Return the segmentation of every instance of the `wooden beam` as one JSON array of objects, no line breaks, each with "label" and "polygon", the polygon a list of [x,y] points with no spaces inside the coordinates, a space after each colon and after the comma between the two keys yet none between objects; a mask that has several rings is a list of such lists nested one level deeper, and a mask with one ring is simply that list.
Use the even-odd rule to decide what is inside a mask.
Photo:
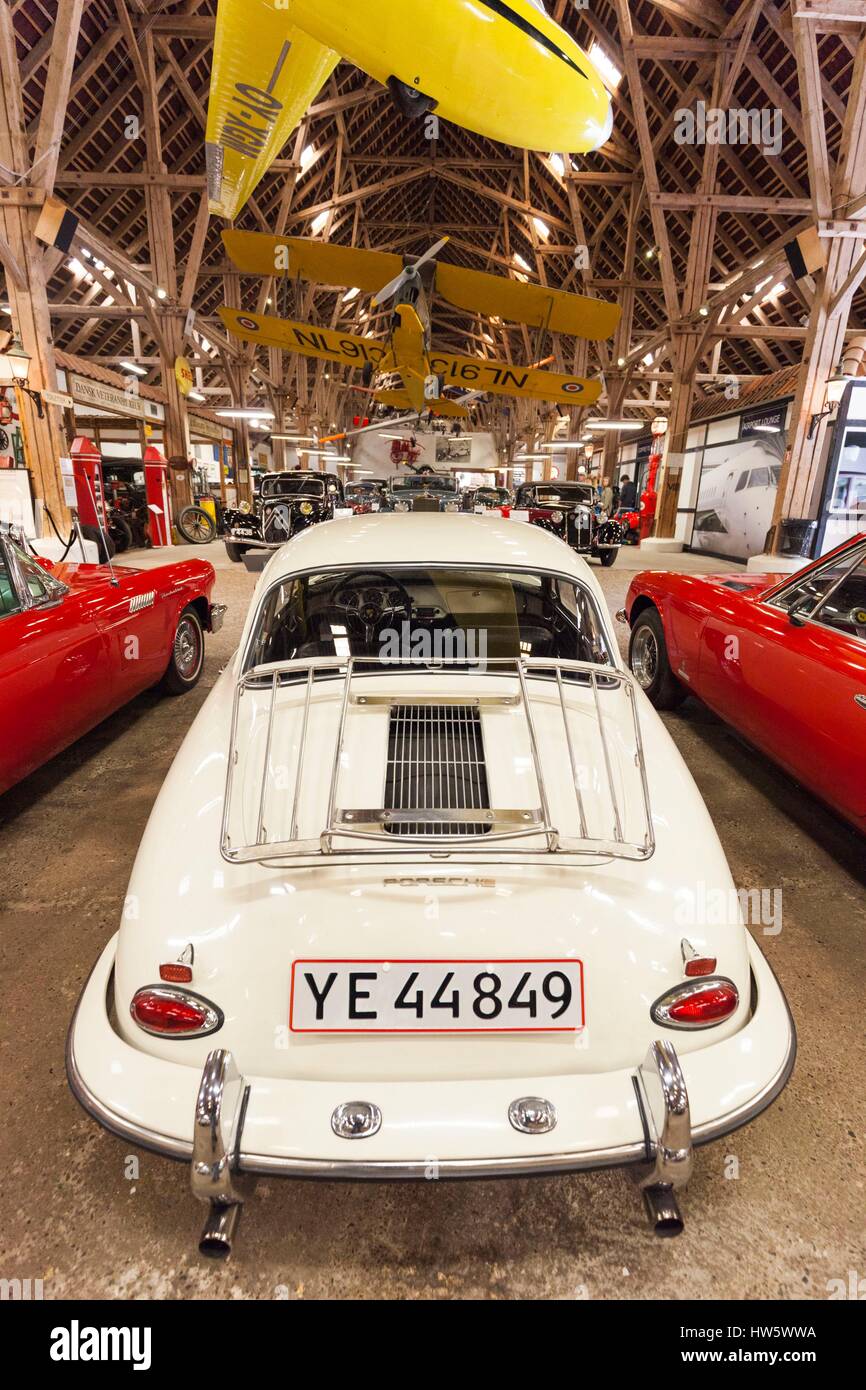
[{"label": "wooden beam", "polygon": [[701,206],[723,211],[754,211],[766,213],[773,216],[794,216],[801,217],[812,210],[812,199],[770,195],[764,196],[721,193],[678,193],[662,191],[656,194],[649,193],[649,202],[666,209],[677,209],[690,210]]},{"label": "wooden beam", "polygon": [[83,4],[83,0],[59,0],[53,28],[52,48],[39,123],[31,178],[38,173],[39,182],[48,192],[52,192],[59,159],[61,141],[66,114],[73,68],[75,61]]}]

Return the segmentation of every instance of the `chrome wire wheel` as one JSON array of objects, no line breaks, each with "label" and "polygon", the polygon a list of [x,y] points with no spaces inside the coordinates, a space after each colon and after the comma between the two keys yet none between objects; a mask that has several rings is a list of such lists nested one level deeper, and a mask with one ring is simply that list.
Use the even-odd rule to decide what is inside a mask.
[{"label": "chrome wire wheel", "polygon": [[635,631],[631,652],[631,664],[632,670],[641,688],[646,691],[650,689],[659,671],[660,657],[658,641],[655,633],[649,625],[643,624]]},{"label": "chrome wire wheel", "polygon": [[173,653],[175,667],[181,679],[185,682],[193,681],[197,677],[203,657],[203,645],[200,627],[194,618],[185,613],[178,624],[174,640]]}]

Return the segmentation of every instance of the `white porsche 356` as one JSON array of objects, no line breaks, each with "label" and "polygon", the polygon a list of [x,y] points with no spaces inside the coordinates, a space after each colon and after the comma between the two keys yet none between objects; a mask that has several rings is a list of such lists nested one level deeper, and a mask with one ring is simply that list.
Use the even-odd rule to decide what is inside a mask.
[{"label": "white porsche 356", "polygon": [[[490,516],[377,515],[313,527],[275,554],[260,578],[239,648],[188,733],[155,805],[134,866],[123,922],[89,976],[69,1033],[67,1064],[72,1090],[89,1113],[122,1138],[190,1163],[193,1193],[209,1205],[200,1250],[228,1254],[250,1174],[393,1179],[545,1173],[633,1164],[653,1227],[663,1235],[683,1228],[675,1191],[688,1181],[695,1147],[749,1122],[780,1093],[793,1067],[795,1032],[780,986],[743,924],[728,866],[703,802],[665,728],[619,657],[601,592],[586,563],[554,536]],[[720,897],[734,906],[710,925],[700,907]]]}]

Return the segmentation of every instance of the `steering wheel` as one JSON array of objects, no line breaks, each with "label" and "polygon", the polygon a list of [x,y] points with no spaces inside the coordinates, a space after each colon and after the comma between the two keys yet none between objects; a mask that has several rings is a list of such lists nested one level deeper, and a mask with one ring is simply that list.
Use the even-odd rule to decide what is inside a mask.
[{"label": "steering wheel", "polygon": [[[347,622],[363,628],[365,643],[369,647],[383,620],[402,614],[408,622],[412,620],[413,600],[404,586],[383,570],[370,569],[356,572],[349,579],[339,578],[329,597],[329,602],[344,614]],[[370,579],[381,581],[378,585],[369,584]]]}]

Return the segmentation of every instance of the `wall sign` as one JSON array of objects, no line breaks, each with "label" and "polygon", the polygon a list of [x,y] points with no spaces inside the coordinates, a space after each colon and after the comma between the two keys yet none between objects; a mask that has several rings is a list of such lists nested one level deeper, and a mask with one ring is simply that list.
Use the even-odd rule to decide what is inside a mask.
[{"label": "wall sign", "polygon": [[186,357],[180,355],[175,359],[174,368],[177,383],[182,395],[188,396],[194,385],[194,373],[190,363]]},{"label": "wall sign", "polygon": [[69,387],[74,400],[77,404],[86,405],[113,413],[141,418],[159,418],[158,406],[142,399],[136,392],[124,390],[80,376],[72,374],[69,378]]},{"label": "wall sign", "polygon": [[760,437],[762,435],[782,434],[785,429],[787,410],[787,403],[773,405],[744,412],[740,417],[740,429],[739,438],[743,439]]}]

